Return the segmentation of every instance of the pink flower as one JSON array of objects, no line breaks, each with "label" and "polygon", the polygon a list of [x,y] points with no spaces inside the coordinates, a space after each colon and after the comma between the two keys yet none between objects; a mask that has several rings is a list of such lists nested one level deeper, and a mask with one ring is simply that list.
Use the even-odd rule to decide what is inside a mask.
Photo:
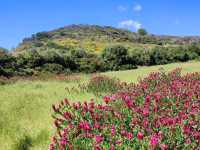
[{"label": "pink flower", "polygon": [[143,114],[146,118],[149,114],[149,112],[148,108],[144,108],[143,110]]},{"label": "pink flower", "polygon": [[113,144],[112,144],[110,148],[110,150],[115,150],[115,148]]},{"label": "pink flower", "polygon": [[149,123],[147,119],[144,119],[143,122],[143,127],[147,128],[145,127],[147,127]]},{"label": "pink flower", "polygon": [[115,136],[116,132],[115,126],[113,125],[111,129],[111,135],[114,136]]},{"label": "pink flower", "polygon": [[121,131],[121,135],[124,136],[126,135],[126,132],[123,128]]},{"label": "pink flower", "polygon": [[64,148],[66,146],[68,141],[66,139],[62,138],[60,142],[60,143]]},{"label": "pink flower", "polygon": [[133,134],[129,132],[126,134],[126,136],[130,141],[133,137]]},{"label": "pink flower", "polygon": [[103,99],[106,104],[108,104],[111,100],[112,99],[108,96],[104,96],[104,98]]},{"label": "pink flower", "polygon": [[109,98],[114,101],[115,100],[117,99],[117,96],[115,95],[113,95]]},{"label": "pink flower", "polygon": [[100,129],[100,125],[97,121],[94,125],[95,130],[96,129]]},{"label": "pink flower", "polygon": [[141,140],[142,140],[144,136],[143,133],[139,132],[138,131],[137,138]]},{"label": "pink flower", "polygon": [[91,129],[90,126],[90,124],[86,121],[82,121],[79,123],[79,127],[84,130],[86,130],[86,131]]},{"label": "pink flower", "polygon": [[122,142],[120,140],[116,140],[115,143],[117,145],[121,144]]},{"label": "pink flower", "polygon": [[103,141],[103,137],[99,135],[96,135],[95,138],[96,142],[99,143]]},{"label": "pink flower", "polygon": [[159,93],[155,93],[154,95],[156,102],[159,102],[161,98],[161,94],[158,92]]},{"label": "pink flower", "polygon": [[53,144],[50,144],[49,149],[50,150],[55,150],[55,148]]},{"label": "pink flower", "polygon": [[146,95],[145,102],[146,103],[150,103],[151,99],[152,98],[148,95],[147,97]]},{"label": "pink flower", "polygon": [[156,136],[152,136],[150,142],[150,143],[154,148],[158,143],[158,138]]},{"label": "pink flower", "polygon": [[72,115],[68,112],[64,112],[63,115],[65,119],[72,119]]}]

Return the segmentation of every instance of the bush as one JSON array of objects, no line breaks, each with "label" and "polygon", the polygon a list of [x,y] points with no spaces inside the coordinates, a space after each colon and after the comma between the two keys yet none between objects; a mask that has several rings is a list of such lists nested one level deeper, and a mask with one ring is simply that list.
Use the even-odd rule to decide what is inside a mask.
[{"label": "bush", "polygon": [[150,50],[138,49],[133,49],[132,51],[131,49],[130,56],[130,57],[132,64],[136,65],[145,66],[150,65],[151,58],[150,57]]},{"label": "bush", "polygon": [[153,65],[158,65],[165,64],[173,62],[172,60],[170,51],[166,48],[159,47],[155,47],[157,48],[153,49],[150,55],[150,60],[151,60],[150,64]]},{"label": "bush", "polygon": [[[121,66],[131,64],[130,58],[128,53],[128,49],[120,45],[116,45],[118,46],[109,47],[104,50],[101,55],[102,58],[106,65],[105,68],[107,70],[120,70]],[[133,63],[132,65],[134,65]]]},{"label": "bush", "polygon": [[97,75],[93,76],[90,80],[89,83],[88,83],[85,85],[81,85],[80,89],[85,90],[88,92],[94,93],[95,95],[100,96],[103,94],[112,93],[116,92],[121,89],[121,83],[118,79],[112,78],[102,75]]},{"label": "bush", "polygon": [[15,75],[16,71],[16,58],[8,54],[4,54],[6,55],[1,55],[0,58],[0,76],[10,77],[11,76]]},{"label": "bush", "polygon": [[14,150],[29,150],[32,145],[32,140],[30,136],[26,135],[22,135],[22,137],[19,137],[18,142],[17,140],[13,147]]},{"label": "bush", "polygon": [[139,31],[137,31],[139,35],[144,36],[148,34],[148,33],[145,29],[141,28],[139,29],[137,30]]},{"label": "bush", "polygon": [[200,73],[187,74],[181,78],[180,69],[176,69],[168,74],[162,73],[152,73],[146,78],[142,80],[136,85],[127,85],[127,91],[121,91],[109,96],[104,96],[104,104],[97,104],[93,101],[81,103],[81,102],[70,104],[67,98],[57,106],[53,105],[54,114],[53,116],[57,134],[52,139],[49,150],[66,149],[109,149],[113,150],[128,149],[160,149],[164,150],[169,149],[199,149],[200,141],[200,125],[199,121],[200,113],[199,103],[200,91]]},{"label": "bush", "polygon": [[52,73],[57,74],[63,73],[64,71],[64,69],[62,65],[51,63],[53,64],[48,63],[46,64],[45,64],[41,67],[41,71]]}]

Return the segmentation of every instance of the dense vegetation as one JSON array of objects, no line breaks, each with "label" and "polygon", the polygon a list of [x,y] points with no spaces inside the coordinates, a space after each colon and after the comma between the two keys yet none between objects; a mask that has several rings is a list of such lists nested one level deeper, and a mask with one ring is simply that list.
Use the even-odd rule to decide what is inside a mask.
[{"label": "dense vegetation", "polygon": [[200,55],[200,46],[198,43],[198,37],[193,37],[186,39],[184,38],[160,36],[149,35],[145,29],[141,29],[136,33],[120,29],[109,27],[92,26],[84,25],[73,25],[66,27],[54,31],[38,33],[34,35],[30,38],[26,38],[13,52],[9,53],[6,49],[0,48],[0,75],[8,77],[17,75],[21,76],[34,75],[50,72],[55,74],[77,72],[99,72],[111,70],[119,70],[134,69],[138,66],[145,66],[165,64],[175,62],[184,62],[189,60],[198,59]]},{"label": "dense vegetation", "polygon": [[196,73],[188,74],[184,76],[180,76],[180,69],[176,69],[168,74],[161,72],[152,73],[137,84],[132,84],[120,83],[119,87],[124,87],[114,94],[110,95],[104,97],[104,104],[99,104],[92,100],[84,103],[78,102],[70,104],[67,98],[58,105],[53,105],[54,114],[53,116],[56,129],[56,135],[53,136],[49,150],[95,149],[96,150],[107,149],[111,150],[132,149],[141,149],[143,150],[150,149],[154,150],[159,149],[163,150],[182,149],[182,150],[195,149],[199,150],[200,140],[200,98],[200,74]]},{"label": "dense vegetation", "polygon": [[37,75],[38,73],[47,72],[59,74],[61,73],[82,72],[99,72],[111,70],[119,70],[134,69],[138,66],[145,66],[165,64],[176,62],[184,62],[195,59],[198,59],[200,55],[200,45],[193,45],[173,47],[164,47],[158,46],[152,49],[130,49],[121,45],[115,45],[104,49],[101,54],[97,54],[86,51],[81,49],[77,50],[71,50],[64,52],[57,50],[51,50],[43,52],[37,51],[35,50],[27,51],[22,54],[16,55],[18,56],[13,56],[5,52],[0,55],[0,75],[8,77],[16,75]]}]

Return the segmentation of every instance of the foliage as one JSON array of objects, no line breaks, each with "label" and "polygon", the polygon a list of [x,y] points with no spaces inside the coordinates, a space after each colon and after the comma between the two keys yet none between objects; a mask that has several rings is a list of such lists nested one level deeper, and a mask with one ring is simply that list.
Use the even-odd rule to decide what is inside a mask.
[{"label": "foliage", "polygon": [[132,65],[130,59],[128,52],[128,49],[120,45],[116,45],[116,46],[106,48],[102,53],[101,56],[104,61],[106,64],[106,70],[120,70],[121,68],[125,68],[124,64],[125,65],[130,65],[130,68],[126,66],[129,69],[136,68],[133,63]]},{"label": "foliage", "polygon": [[150,63],[150,51],[147,49],[135,49],[131,50],[130,54],[130,58],[133,64],[143,66],[148,66]]},{"label": "foliage", "polygon": [[139,30],[137,31],[139,35],[144,36],[148,34],[148,32],[143,28],[139,28],[141,29],[137,29]]},{"label": "foliage", "polygon": [[32,139],[27,135],[22,135],[24,136],[20,137],[19,141],[16,142],[18,143],[15,143],[14,148],[16,150],[29,150],[32,145]]},{"label": "foliage", "polygon": [[54,63],[49,64],[48,63],[44,64],[41,68],[42,68],[42,71],[52,73],[59,74],[63,73],[64,69],[62,65],[58,64],[52,64]]},{"label": "foliage", "polygon": [[102,94],[114,93],[121,89],[122,88],[121,83],[118,79],[108,77],[104,75],[94,75],[90,80],[88,83],[80,85],[80,88],[81,90],[93,93],[98,96],[102,96]]}]

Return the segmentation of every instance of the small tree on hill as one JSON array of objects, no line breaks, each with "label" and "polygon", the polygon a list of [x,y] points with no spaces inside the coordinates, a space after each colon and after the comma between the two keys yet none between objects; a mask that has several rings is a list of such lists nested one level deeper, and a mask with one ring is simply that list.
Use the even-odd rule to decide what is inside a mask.
[{"label": "small tree on hill", "polygon": [[139,35],[144,36],[148,34],[148,32],[143,28],[139,28],[141,29],[137,29],[139,30],[137,31]]}]

